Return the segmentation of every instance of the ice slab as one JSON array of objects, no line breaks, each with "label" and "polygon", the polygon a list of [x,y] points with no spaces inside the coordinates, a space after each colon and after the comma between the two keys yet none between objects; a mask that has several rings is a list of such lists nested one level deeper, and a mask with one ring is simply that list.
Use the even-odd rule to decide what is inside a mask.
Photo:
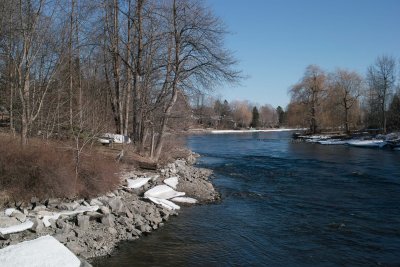
[{"label": "ice slab", "polygon": [[170,177],[172,178],[168,178],[163,181],[165,184],[173,188],[174,189],[176,189],[178,184],[178,177]]},{"label": "ice slab", "polygon": [[380,148],[386,145],[387,144],[385,141],[381,140],[351,140],[346,143],[352,146],[365,147],[380,147]]},{"label": "ice slab", "polygon": [[168,209],[169,210],[179,210],[180,208],[179,206],[174,203],[170,201],[165,199],[161,199],[153,197],[149,197],[147,198],[156,204],[160,205]]},{"label": "ice slab", "polygon": [[319,144],[326,145],[343,145],[347,144],[347,141],[336,139],[332,139],[330,140],[324,140],[318,141]]},{"label": "ice slab", "polygon": [[188,197],[174,197],[176,198],[172,198],[171,201],[182,203],[185,203],[194,204],[198,202],[196,199]]},{"label": "ice slab", "polygon": [[96,205],[94,206],[80,206],[74,210],[72,211],[63,211],[51,214],[52,215],[45,215],[42,220],[45,226],[48,227],[51,225],[50,221],[49,220],[51,219],[56,220],[62,215],[68,215],[68,216],[86,212],[90,212],[97,211],[99,208],[100,207]]},{"label": "ice slab", "polygon": [[7,234],[15,233],[23,231],[29,229],[33,226],[33,222],[29,220],[28,220],[23,223],[18,224],[2,228],[0,228],[0,233],[4,235]]},{"label": "ice slab", "polygon": [[16,212],[16,209],[14,208],[9,208],[5,210],[4,213],[6,216],[10,217],[15,210]]},{"label": "ice slab", "polygon": [[16,267],[14,266],[23,267],[51,267],[55,266],[66,267],[79,267],[81,263],[79,259],[69,250],[54,238],[48,235],[33,240],[22,242],[18,244],[9,246],[0,250],[0,261],[2,267]]},{"label": "ice slab", "polygon": [[128,183],[127,187],[130,188],[136,189],[141,187],[147,183],[148,181],[152,179],[151,177],[149,178],[143,178],[131,179],[127,179],[127,183]]},{"label": "ice slab", "polygon": [[144,196],[148,198],[148,197],[152,197],[162,199],[168,199],[185,195],[185,192],[180,192],[176,191],[170,187],[166,185],[159,185],[152,188],[144,193]]}]

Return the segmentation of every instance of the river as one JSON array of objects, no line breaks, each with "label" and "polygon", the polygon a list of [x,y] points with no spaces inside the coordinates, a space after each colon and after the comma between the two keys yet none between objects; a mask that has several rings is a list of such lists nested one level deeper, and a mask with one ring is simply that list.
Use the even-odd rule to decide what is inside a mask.
[{"label": "river", "polygon": [[379,150],[341,146],[327,146],[305,143],[295,143],[291,141],[289,132],[272,132],[268,133],[193,135],[188,138],[188,147],[201,155],[198,165],[212,169],[215,175],[213,182],[223,197],[220,203],[184,208],[177,217],[172,218],[164,227],[148,236],[132,242],[121,243],[119,249],[109,258],[104,258],[95,266],[400,266],[400,151]]}]

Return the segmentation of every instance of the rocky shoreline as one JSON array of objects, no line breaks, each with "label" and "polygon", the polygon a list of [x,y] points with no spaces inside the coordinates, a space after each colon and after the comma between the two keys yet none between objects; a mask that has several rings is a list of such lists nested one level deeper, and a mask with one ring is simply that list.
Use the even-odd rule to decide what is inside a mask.
[{"label": "rocky shoreline", "polygon": [[[155,204],[143,197],[143,193],[153,187],[162,184],[164,179],[172,177],[178,177],[179,181],[177,189],[198,200],[200,204],[214,202],[220,198],[209,179],[212,171],[206,169],[194,167],[195,155],[191,154],[187,159],[179,159],[161,169],[154,172],[130,171],[121,173],[121,187],[103,196],[91,199],[84,199],[69,201],[58,199],[39,200],[33,197],[29,203],[20,202],[7,205],[11,214],[0,216],[0,228],[7,224],[18,222],[22,223],[28,220],[33,221],[33,226],[28,230],[16,233],[6,234],[0,234],[0,249],[23,241],[30,240],[46,235],[51,235],[68,248],[86,264],[96,257],[110,255],[120,241],[137,239],[163,226],[170,217],[178,214],[177,210],[170,210]],[[87,211],[70,215],[61,215],[56,219],[49,218],[49,228],[43,224],[43,219],[46,214],[67,210],[71,211],[84,210],[86,206],[99,208],[94,211]],[[151,177],[148,183],[138,189],[130,189],[125,186],[127,179],[133,179],[142,177]]]}]

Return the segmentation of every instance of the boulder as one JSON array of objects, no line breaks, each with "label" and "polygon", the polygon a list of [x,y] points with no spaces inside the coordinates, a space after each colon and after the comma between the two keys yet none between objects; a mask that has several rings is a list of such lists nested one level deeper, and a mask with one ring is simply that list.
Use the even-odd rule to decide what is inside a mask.
[{"label": "boulder", "polygon": [[44,224],[43,224],[42,220],[38,219],[40,218],[34,217],[36,218],[32,219],[33,223],[33,225],[31,229],[33,232],[38,233],[42,233],[45,228]]},{"label": "boulder", "polygon": [[114,228],[112,227],[108,227],[107,230],[110,234],[115,235],[119,232]]},{"label": "boulder", "polygon": [[101,223],[106,226],[111,227],[113,227],[115,224],[115,217],[111,214],[110,214],[103,216],[103,218],[101,219]]},{"label": "boulder", "polygon": [[88,229],[90,225],[89,224],[90,216],[86,215],[78,215],[77,218],[77,224],[81,229],[86,230]]},{"label": "boulder", "polygon": [[100,209],[101,213],[105,215],[107,215],[111,213],[111,212],[109,208],[105,206],[101,206]]},{"label": "boulder", "polygon": [[46,210],[46,206],[42,205],[38,205],[32,210],[36,212],[42,211],[45,211]]},{"label": "boulder", "polygon": [[57,206],[58,209],[63,210],[70,210],[70,211],[74,210],[80,206],[80,204],[74,201],[75,202],[65,202],[58,205]]},{"label": "boulder", "polygon": [[124,214],[126,214],[126,209],[120,197],[115,197],[110,200],[109,203],[108,203],[111,209],[112,213],[119,215]]}]

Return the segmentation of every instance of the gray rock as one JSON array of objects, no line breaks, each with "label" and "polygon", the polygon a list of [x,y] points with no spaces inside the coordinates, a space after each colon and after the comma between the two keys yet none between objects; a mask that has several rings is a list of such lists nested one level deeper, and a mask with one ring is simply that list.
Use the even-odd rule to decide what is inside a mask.
[{"label": "gray rock", "polygon": [[33,225],[31,229],[33,232],[38,233],[42,233],[45,228],[44,224],[43,224],[42,220],[38,219],[40,218],[35,217],[32,221],[33,221]]},{"label": "gray rock", "polygon": [[111,213],[111,212],[109,208],[105,206],[101,206],[100,209],[101,213],[105,215],[107,215]]},{"label": "gray rock", "polygon": [[9,240],[10,238],[10,234],[4,234],[0,233],[0,240]]},{"label": "gray rock", "polygon": [[77,224],[81,229],[86,230],[88,229],[90,225],[89,224],[90,216],[84,215],[78,215],[77,218]]},{"label": "gray rock", "polygon": [[114,228],[112,227],[108,227],[107,229],[110,234],[115,235],[119,232]]},{"label": "gray rock", "polygon": [[102,202],[97,199],[92,199],[89,204],[92,206],[99,205],[97,206],[101,206],[104,204]]},{"label": "gray rock", "polygon": [[69,203],[62,203],[56,206],[61,210],[74,210],[80,206],[79,203],[75,202],[71,202]]},{"label": "gray rock", "polygon": [[111,214],[103,216],[102,220],[101,218],[101,223],[106,226],[111,227],[113,227],[115,225],[115,221],[114,221],[115,219],[113,215]]},{"label": "gray rock", "polygon": [[141,232],[143,232],[148,233],[152,231],[152,229],[148,224],[144,224],[139,227],[139,228]]},{"label": "gray rock", "polygon": [[71,250],[74,254],[79,255],[86,250],[77,242],[73,241],[70,242],[67,242],[66,247],[67,245],[67,248]]},{"label": "gray rock", "polygon": [[114,193],[110,192],[105,195],[109,198],[115,198],[116,196]]},{"label": "gray rock", "polygon": [[46,202],[47,207],[50,208],[54,208],[58,206],[61,202],[62,201],[58,198],[49,198]]},{"label": "gray rock", "polygon": [[93,221],[95,221],[100,220],[103,216],[104,215],[98,212],[86,212],[85,214],[91,218],[88,220]]},{"label": "gray rock", "polygon": [[45,211],[46,210],[46,206],[42,205],[38,205],[32,210],[36,212],[42,211]]},{"label": "gray rock", "polygon": [[26,221],[26,215],[21,212],[17,210],[14,210],[16,211],[12,212],[11,216],[15,218],[22,223]]},{"label": "gray rock", "polygon": [[126,209],[120,197],[118,197],[111,199],[108,203],[111,209],[112,213],[119,215],[124,214],[126,214]]}]

